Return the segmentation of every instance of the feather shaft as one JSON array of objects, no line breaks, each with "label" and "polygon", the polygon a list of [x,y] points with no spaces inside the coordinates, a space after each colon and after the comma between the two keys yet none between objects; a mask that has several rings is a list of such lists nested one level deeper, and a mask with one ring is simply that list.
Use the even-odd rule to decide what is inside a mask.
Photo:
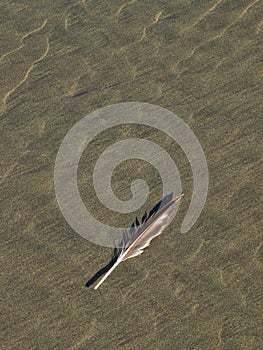
[{"label": "feather shaft", "polygon": [[111,273],[119,264],[122,261],[118,259],[115,263],[110,269],[103,277],[95,287],[94,289],[98,289],[99,287],[106,279]]}]

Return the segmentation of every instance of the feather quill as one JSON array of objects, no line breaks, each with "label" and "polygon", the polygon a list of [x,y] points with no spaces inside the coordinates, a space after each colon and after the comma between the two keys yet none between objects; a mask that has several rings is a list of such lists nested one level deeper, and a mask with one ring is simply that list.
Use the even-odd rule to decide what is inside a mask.
[{"label": "feather quill", "polygon": [[122,249],[118,257],[116,262],[95,287],[96,290],[105,280],[111,273],[121,262],[138,255],[142,254],[145,248],[149,246],[151,240],[161,234],[168,225],[171,219],[171,217],[176,207],[180,201],[183,195],[181,195],[171,200],[157,212],[151,216],[145,221],[132,233],[130,237],[124,237]]}]

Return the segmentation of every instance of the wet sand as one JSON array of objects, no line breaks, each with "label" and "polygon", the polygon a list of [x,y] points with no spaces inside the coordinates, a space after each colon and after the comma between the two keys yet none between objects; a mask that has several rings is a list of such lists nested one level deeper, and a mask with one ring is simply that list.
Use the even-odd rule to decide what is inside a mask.
[{"label": "wet sand", "polygon": [[[263,4],[259,1],[101,1],[37,1],[25,2],[5,0],[0,4],[1,32],[0,136],[1,148],[0,207],[1,213],[0,230],[3,238],[1,280],[3,349],[117,349],[262,349],[262,269],[263,257],[262,234],[262,192],[260,186],[262,167],[262,94]],[[160,132],[144,127],[119,127],[100,134],[84,153],[79,167],[79,187],[84,201],[98,218],[110,224],[120,226],[130,224],[131,216],[115,215],[100,205],[91,184],[93,166],[102,150],[117,140],[131,135],[156,142],[170,154],[180,171],[185,198],[174,221],[143,255],[122,263],[97,291],[85,283],[111,260],[112,249],[93,244],[75,233],[64,220],[56,201],[53,182],[55,158],[59,147],[68,130],[85,115],[110,104],[128,101],[147,102],[164,107],[180,116],[192,129],[203,147],[208,163],[210,181],[207,201],[199,220],[187,234],[180,233],[180,226],[190,202],[192,190],[192,173],[187,159],[176,143]],[[150,187],[150,199],[136,215],[140,216],[161,198],[161,184],[153,168],[143,162],[132,160],[120,166],[113,177],[112,186],[121,200],[130,199],[129,182],[143,175]]]}]

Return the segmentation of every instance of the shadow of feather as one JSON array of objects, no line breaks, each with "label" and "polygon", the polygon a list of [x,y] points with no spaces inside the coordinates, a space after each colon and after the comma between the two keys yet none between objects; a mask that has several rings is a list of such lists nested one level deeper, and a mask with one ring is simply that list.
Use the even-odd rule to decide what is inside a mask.
[{"label": "shadow of feather", "polygon": [[104,274],[114,265],[117,260],[118,257],[120,253],[120,249],[118,248],[114,248],[113,256],[110,262],[96,273],[86,284],[87,289],[88,288],[93,284]]}]

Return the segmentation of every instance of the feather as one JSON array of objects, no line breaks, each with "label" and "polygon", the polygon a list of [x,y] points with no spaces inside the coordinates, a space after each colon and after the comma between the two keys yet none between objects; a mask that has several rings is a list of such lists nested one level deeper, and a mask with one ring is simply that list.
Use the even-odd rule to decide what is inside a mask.
[{"label": "feather", "polygon": [[168,225],[171,220],[171,217],[177,205],[180,201],[183,195],[180,195],[170,201],[158,211],[154,214],[150,216],[143,222],[141,226],[134,230],[134,231],[129,238],[127,234],[124,236],[122,249],[115,263],[95,287],[96,290],[105,280],[111,273],[121,262],[133,257],[137,256],[143,253],[144,249],[149,246],[151,240],[161,234],[162,232]]}]

